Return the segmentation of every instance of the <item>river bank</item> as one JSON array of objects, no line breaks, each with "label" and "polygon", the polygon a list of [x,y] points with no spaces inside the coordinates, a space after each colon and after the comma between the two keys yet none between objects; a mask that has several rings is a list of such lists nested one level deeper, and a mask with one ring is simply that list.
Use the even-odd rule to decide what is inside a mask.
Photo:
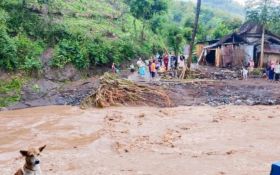
[{"label": "river bank", "polygon": [[[233,105],[245,105],[249,106],[258,105],[280,105],[280,98],[279,83],[273,83],[263,79],[251,79],[247,81],[237,80],[222,80],[200,79],[195,79],[193,80],[187,80],[183,81],[173,80],[141,81],[136,83],[152,86],[154,88],[163,89],[170,98],[172,107],[181,106],[201,106],[208,105],[212,106]],[[82,100],[99,87],[99,78],[89,78],[82,80],[60,84],[56,84],[46,80],[39,80],[35,83],[30,83],[26,86],[23,87],[21,101],[18,103],[5,108],[11,110],[19,109],[42,106],[57,105],[66,105],[79,106]],[[37,85],[39,90],[34,90],[33,85]]]}]

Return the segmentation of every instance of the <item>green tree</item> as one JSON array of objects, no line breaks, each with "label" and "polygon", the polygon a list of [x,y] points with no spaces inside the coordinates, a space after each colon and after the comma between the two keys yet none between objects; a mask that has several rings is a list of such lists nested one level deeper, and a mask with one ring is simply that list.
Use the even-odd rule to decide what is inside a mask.
[{"label": "green tree", "polygon": [[218,24],[216,29],[214,30],[213,35],[214,38],[220,38],[226,35],[230,34],[231,31],[223,22]]},{"label": "green tree", "polygon": [[168,30],[167,38],[168,44],[171,48],[172,46],[173,51],[174,51],[176,56],[178,56],[180,49],[181,51],[183,40],[184,42],[184,31],[183,29],[176,26],[172,25]]},{"label": "green tree", "polygon": [[252,21],[256,22],[265,26],[272,22],[279,17],[279,13],[275,13],[277,8],[279,8],[278,2],[274,0],[247,0],[246,3],[246,20],[248,21]]},{"label": "green tree", "polygon": [[[144,37],[144,31],[146,26],[146,22],[152,18],[155,14],[160,14],[167,11],[168,7],[168,3],[167,0],[140,0],[142,1],[136,0],[129,0],[128,3],[130,7],[130,11],[134,17],[141,20],[143,24],[141,34],[141,38],[143,41]],[[134,20],[134,24],[135,26],[135,22]]]},{"label": "green tree", "polygon": [[157,34],[161,34],[159,33],[163,31],[162,30],[165,28],[166,24],[168,21],[167,17],[164,15],[154,15],[154,16],[150,21],[150,26],[152,31]]},{"label": "green tree", "polygon": [[11,37],[8,34],[6,30],[5,26],[1,25],[3,26],[0,25],[0,66],[2,69],[9,70],[13,70],[17,68],[17,63],[16,54],[15,54],[17,49],[15,43]]},{"label": "green tree", "polygon": [[265,28],[276,25],[274,24],[278,22],[279,22],[280,14],[280,5],[278,0],[247,0],[246,3],[246,20],[256,22],[262,25],[262,37],[261,48],[260,65],[258,66],[262,67],[263,66],[264,54],[264,42],[265,32]]}]

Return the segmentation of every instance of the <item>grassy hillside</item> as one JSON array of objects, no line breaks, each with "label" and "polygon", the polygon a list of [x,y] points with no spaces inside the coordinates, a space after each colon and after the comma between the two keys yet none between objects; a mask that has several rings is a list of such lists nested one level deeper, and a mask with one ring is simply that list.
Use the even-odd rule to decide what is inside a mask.
[{"label": "grassy hillside", "polygon": [[[15,0],[2,0],[0,3],[0,68],[9,71],[24,71],[29,73],[40,72],[43,65],[40,57],[45,50],[49,48],[54,48],[54,55],[47,63],[54,67],[63,67],[67,64],[74,64],[78,69],[85,70],[101,65],[109,66],[113,62],[120,64],[125,61],[139,57],[139,56],[147,58],[159,51],[163,51],[166,48],[175,49],[179,52],[181,48],[190,39],[194,15],[194,4],[185,2],[160,0],[154,1],[146,1],[149,3],[169,2],[167,10],[148,19],[138,18],[134,17],[130,7],[134,5],[132,0],[73,0],[69,1],[61,0],[27,0],[23,1]],[[201,17],[200,27],[197,40],[203,40],[209,38],[214,38],[224,34],[228,33],[241,23],[239,19],[223,11],[213,9],[212,7],[203,6]]]},{"label": "grassy hillside", "polygon": [[[236,1],[234,0],[202,0],[202,6],[205,7],[211,8],[216,11],[219,11],[223,13],[229,14],[236,17],[244,19],[245,17],[245,10],[243,6]],[[191,2],[196,2],[196,0],[178,0],[176,1]]]},{"label": "grassy hillside", "polygon": [[[50,64],[57,67],[62,67],[69,63],[73,63],[77,68],[82,69],[97,65],[115,62],[120,63],[124,60],[130,59],[138,56],[150,56],[159,43],[154,40],[157,36],[153,35],[149,29],[145,29],[146,39],[142,42],[136,37],[139,33],[139,29],[141,25],[141,21],[135,19],[129,12],[129,7],[121,0],[117,1],[113,0],[78,0],[74,1],[54,0],[47,4],[38,2],[37,0],[27,0],[25,4],[17,0],[6,0],[1,2],[0,13],[4,14],[1,20],[1,33],[4,41],[0,45],[6,53],[1,53],[0,65],[2,69],[11,70],[26,69],[31,71],[40,69],[41,65],[38,59],[43,50],[49,47],[55,47],[55,55]],[[136,25],[136,31],[134,27],[134,21]]]}]

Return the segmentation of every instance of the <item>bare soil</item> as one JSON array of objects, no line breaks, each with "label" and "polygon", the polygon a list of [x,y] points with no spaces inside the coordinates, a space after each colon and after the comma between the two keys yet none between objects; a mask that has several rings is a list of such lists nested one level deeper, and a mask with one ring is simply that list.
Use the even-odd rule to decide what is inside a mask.
[{"label": "bare soil", "polygon": [[168,83],[167,90],[169,91],[169,95],[175,106],[179,106],[183,105],[187,106],[206,105],[216,106],[227,105],[231,104],[234,105],[250,105],[248,106],[257,105],[280,105],[280,83],[271,82],[264,79],[250,79],[246,81],[240,80],[201,80],[192,80],[185,83],[173,83]]},{"label": "bare soil", "polygon": [[[280,83],[271,82],[264,79],[250,79],[246,81],[234,79],[230,80],[197,79],[181,81],[179,80],[161,80],[157,79],[154,81],[144,79],[144,81],[137,79],[136,82],[147,86],[147,84],[156,89],[165,90],[171,101],[171,105],[172,107],[181,106],[195,106],[208,105],[213,106],[230,105],[280,105]],[[88,78],[88,79],[71,82],[62,85],[53,83],[47,80],[40,80],[35,82],[29,83],[29,85],[38,84],[40,88],[40,92],[35,92],[32,90],[32,86],[24,88],[22,93],[23,97],[19,103],[7,108],[10,109],[19,109],[31,107],[54,105],[71,105],[76,106],[80,105],[81,101],[98,89],[100,83],[98,78]],[[158,99],[156,102],[148,104],[152,106],[167,107],[170,107]],[[155,97],[151,96],[146,98],[152,102],[157,100]]]},{"label": "bare soil", "polygon": [[77,107],[63,106],[52,106],[0,112],[0,175],[12,175],[25,161],[20,155],[18,150],[33,146],[48,144],[41,158],[43,173],[49,175],[138,175],[180,175],[184,174],[201,175],[265,175],[269,174],[271,163],[280,160],[280,139],[279,114],[280,106],[234,106],[229,105],[217,107],[203,106],[167,108],[139,107],[125,107],[81,110]]}]

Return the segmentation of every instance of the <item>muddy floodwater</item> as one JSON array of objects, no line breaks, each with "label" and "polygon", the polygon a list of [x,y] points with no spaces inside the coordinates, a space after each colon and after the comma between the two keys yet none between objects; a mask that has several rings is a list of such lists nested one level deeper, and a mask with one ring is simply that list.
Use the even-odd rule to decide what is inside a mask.
[{"label": "muddy floodwater", "polygon": [[50,175],[148,175],[269,175],[271,163],[280,160],[280,106],[228,106],[212,107],[208,106],[163,108],[139,107],[122,107],[103,109],[94,109],[82,110],[77,107],[63,106],[48,106],[46,107],[34,108],[12,111],[0,112],[0,175],[11,175],[24,163],[24,159],[19,155],[19,150],[32,146],[40,146],[48,144],[41,157],[41,167],[44,174]]}]

